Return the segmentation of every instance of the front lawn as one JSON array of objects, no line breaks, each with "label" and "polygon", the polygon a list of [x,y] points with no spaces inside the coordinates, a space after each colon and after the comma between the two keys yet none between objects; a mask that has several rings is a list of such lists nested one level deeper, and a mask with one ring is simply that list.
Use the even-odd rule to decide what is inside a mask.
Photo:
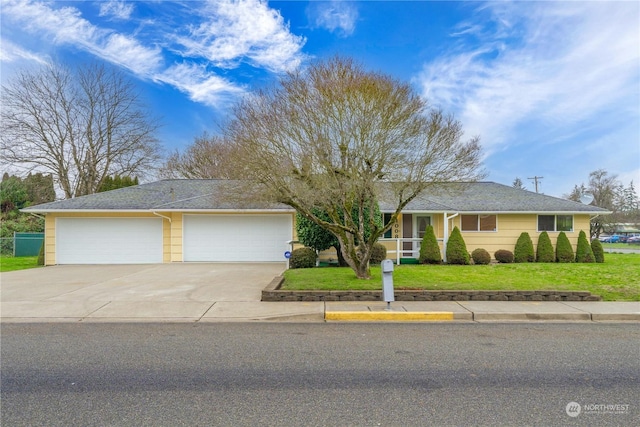
[{"label": "front lawn", "polygon": [[40,266],[37,263],[37,256],[31,257],[8,257],[2,256],[0,259],[0,272],[5,272],[26,269],[38,267]]},{"label": "front lawn", "polygon": [[[606,301],[640,301],[640,254],[605,254],[605,264],[581,264],[537,263],[478,265],[461,266],[451,265],[405,265],[395,266],[394,275],[394,285],[396,289],[459,290],[546,290],[587,291],[600,296]],[[321,268],[287,270],[284,274],[285,280],[281,289],[293,290],[381,290],[381,275],[379,267],[371,267],[372,280],[358,280],[350,268],[325,267]]]}]

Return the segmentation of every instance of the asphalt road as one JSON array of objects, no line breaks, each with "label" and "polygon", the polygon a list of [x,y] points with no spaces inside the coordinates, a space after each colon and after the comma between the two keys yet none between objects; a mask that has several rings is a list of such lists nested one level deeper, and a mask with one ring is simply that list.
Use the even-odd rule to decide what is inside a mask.
[{"label": "asphalt road", "polygon": [[[57,324],[2,324],[1,329],[1,420],[3,426],[334,426],[563,425],[640,426],[640,329],[637,324],[294,324],[279,323],[149,324]],[[568,404],[574,412],[567,415]]]}]

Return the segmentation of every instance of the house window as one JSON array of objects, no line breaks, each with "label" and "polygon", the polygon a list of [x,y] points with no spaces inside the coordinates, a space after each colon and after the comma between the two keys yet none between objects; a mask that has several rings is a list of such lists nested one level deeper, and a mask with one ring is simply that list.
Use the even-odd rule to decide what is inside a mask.
[{"label": "house window", "polygon": [[[384,213],[383,216],[383,226],[387,224],[391,219],[392,215],[391,213]],[[393,226],[392,228],[385,232],[383,236],[385,238],[392,238],[393,232]]]},{"label": "house window", "polygon": [[542,232],[543,231],[573,231],[573,215],[538,215],[538,231]]},{"label": "house window", "polygon": [[496,215],[461,215],[461,231],[496,231],[497,229],[496,225],[497,223]]}]

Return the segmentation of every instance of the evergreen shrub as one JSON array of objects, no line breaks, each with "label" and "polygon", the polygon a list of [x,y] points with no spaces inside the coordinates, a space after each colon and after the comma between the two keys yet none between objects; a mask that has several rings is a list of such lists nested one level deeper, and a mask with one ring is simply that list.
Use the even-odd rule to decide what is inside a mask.
[{"label": "evergreen shrub", "polygon": [[569,263],[574,262],[574,255],[573,250],[571,244],[566,235],[565,232],[560,232],[557,239],[556,248],[556,258],[557,262],[564,263]]},{"label": "evergreen shrub", "polygon": [[540,234],[538,240],[537,249],[536,262],[545,263],[550,263],[555,262],[555,255],[550,237],[546,231],[545,231]]},{"label": "evergreen shrub", "polygon": [[470,257],[468,252],[466,248],[466,245],[458,227],[456,226],[453,230],[447,244],[446,254],[447,258],[447,263],[449,264],[468,265],[470,262]]},{"label": "evergreen shrub", "polygon": [[604,263],[604,251],[601,242],[597,239],[596,239],[591,242],[591,246],[594,256],[596,264],[597,263]]},{"label": "evergreen shrub", "polygon": [[292,251],[291,256],[289,260],[289,265],[291,269],[302,268],[311,268],[315,267],[316,263],[317,256],[316,251],[310,248],[307,247],[303,248],[296,249]]},{"label": "evergreen shrub", "polygon": [[533,244],[529,234],[526,232],[522,232],[517,241],[514,252],[514,262],[518,263],[533,262],[535,261],[535,256]]},{"label": "evergreen shrub", "polygon": [[425,234],[420,247],[419,262],[425,264],[441,264],[442,262],[441,252],[434,231],[433,226],[429,225],[425,230]]},{"label": "evergreen shrub", "polygon": [[502,249],[498,250],[494,253],[494,255],[495,259],[500,263],[512,263],[514,260],[514,255],[511,251]]},{"label": "evergreen shrub", "polygon": [[579,234],[577,246],[576,251],[576,256],[575,261],[579,263],[591,263],[595,262],[595,257],[592,249],[587,239],[585,232],[581,230]]},{"label": "evergreen shrub", "polygon": [[478,248],[473,251],[471,255],[473,260],[475,264],[480,265],[486,265],[490,264],[491,260],[491,257],[489,253],[485,249],[481,248]]},{"label": "evergreen shrub", "polygon": [[386,259],[387,255],[387,249],[383,244],[379,243],[374,243],[371,254],[370,259],[370,265],[380,265],[382,261]]}]

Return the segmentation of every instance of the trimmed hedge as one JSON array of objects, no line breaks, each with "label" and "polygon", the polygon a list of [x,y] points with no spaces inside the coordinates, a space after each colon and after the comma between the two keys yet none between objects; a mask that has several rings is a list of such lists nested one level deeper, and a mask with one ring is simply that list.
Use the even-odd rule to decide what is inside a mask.
[{"label": "trimmed hedge", "polygon": [[374,243],[371,254],[370,259],[370,265],[378,265],[382,263],[382,261],[386,259],[387,255],[387,249],[383,244],[379,243]]},{"label": "trimmed hedge", "polygon": [[545,263],[551,263],[555,262],[555,255],[550,237],[546,231],[545,231],[540,234],[538,239],[536,259],[536,262]]},{"label": "trimmed hedge", "polygon": [[532,241],[529,234],[526,232],[522,232],[517,241],[514,252],[514,262],[518,263],[533,262],[535,261],[535,255]]},{"label": "trimmed hedge", "polygon": [[597,239],[596,239],[591,242],[591,246],[594,256],[596,264],[597,263],[604,263],[605,259],[604,258],[604,251],[601,242]]},{"label": "trimmed hedge", "polygon": [[425,234],[420,247],[419,262],[423,264],[442,264],[442,258],[440,250],[435,234],[433,226],[430,225],[425,228]]},{"label": "trimmed hedge", "polygon": [[463,238],[457,226],[455,226],[451,234],[447,243],[446,255],[448,264],[468,265],[470,262],[470,257],[468,252]]},{"label": "trimmed hedge", "polygon": [[485,249],[481,248],[478,248],[473,251],[471,255],[473,260],[475,264],[480,265],[486,265],[490,264],[491,260],[491,257],[489,253]]},{"label": "trimmed hedge", "polygon": [[577,246],[576,251],[576,256],[575,261],[579,263],[591,263],[595,262],[595,257],[590,245],[587,239],[586,234],[582,229],[579,234]]},{"label": "trimmed hedge", "polygon": [[560,232],[557,239],[556,250],[556,258],[557,262],[564,263],[569,263],[574,262],[575,258],[571,244],[566,235],[565,232]]},{"label": "trimmed hedge", "polygon": [[512,252],[508,250],[500,249],[501,250],[497,250],[494,254],[495,259],[500,263],[513,263],[514,259],[514,256]]},{"label": "trimmed hedge", "polygon": [[291,256],[289,260],[289,266],[291,269],[304,268],[312,268],[316,266],[316,262],[317,256],[316,251],[311,248],[306,247],[302,248],[296,249],[292,251]]}]

